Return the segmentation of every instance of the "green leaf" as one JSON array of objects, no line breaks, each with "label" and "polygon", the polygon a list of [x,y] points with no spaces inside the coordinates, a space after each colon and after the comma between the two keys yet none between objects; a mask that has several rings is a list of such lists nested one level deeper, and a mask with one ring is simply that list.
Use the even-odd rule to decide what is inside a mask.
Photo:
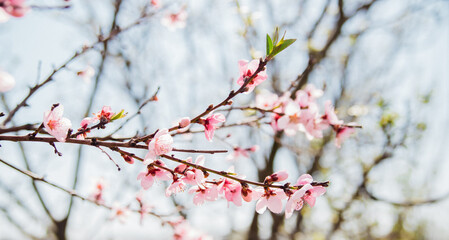
[{"label": "green leaf", "polygon": [[297,40],[295,39],[289,39],[285,40],[282,40],[278,46],[276,47],[280,50],[277,51],[280,52],[284,50],[286,48],[292,44]]},{"label": "green leaf", "polygon": [[271,52],[270,56],[273,57],[279,53],[292,44],[297,40],[295,39],[289,39],[281,41],[280,41],[276,47],[275,46],[272,52]]},{"label": "green leaf", "polygon": [[266,50],[267,50],[266,55],[269,55],[271,52],[273,48],[273,44],[272,40],[268,34],[267,35],[267,40],[266,38],[267,43]]},{"label": "green leaf", "polygon": [[123,109],[118,113],[116,114],[111,117],[111,121],[113,121],[124,117],[128,114],[126,112],[125,114]]},{"label": "green leaf", "polygon": [[273,45],[277,45],[277,44],[279,37],[279,27],[276,27],[275,29],[275,33],[273,35]]}]

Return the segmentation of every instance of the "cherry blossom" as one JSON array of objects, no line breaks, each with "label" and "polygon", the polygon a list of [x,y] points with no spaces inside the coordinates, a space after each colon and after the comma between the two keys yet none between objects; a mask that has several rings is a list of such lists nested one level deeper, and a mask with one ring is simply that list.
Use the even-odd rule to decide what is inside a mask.
[{"label": "cherry blossom", "polygon": [[337,132],[335,141],[335,145],[339,148],[341,147],[341,143],[348,137],[355,132],[355,129],[353,127],[347,126],[342,126],[344,127],[340,127],[335,131]]},{"label": "cherry blossom", "polygon": [[308,107],[310,103],[314,103],[316,99],[322,96],[323,95],[323,91],[320,89],[316,89],[314,85],[310,84],[308,84],[303,88],[305,89],[299,90],[296,94],[296,100],[301,107]]},{"label": "cherry blossom", "polygon": [[275,213],[279,213],[281,212],[283,208],[282,201],[283,199],[288,198],[282,189],[273,189],[267,188],[265,189],[261,187],[255,189],[255,190],[258,194],[252,196],[261,196],[256,204],[256,211],[260,214],[264,213],[267,208],[272,212]]},{"label": "cherry blossom", "polygon": [[147,170],[142,172],[138,174],[137,179],[137,180],[141,180],[141,186],[146,190],[150,188],[153,184],[155,179],[156,178],[160,180],[167,180],[171,179],[171,173],[163,169],[156,167],[159,166],[165,167],[164,163],[158,160],[157,160],[153,162],[153,164],[148,165]]},{"label": "cherry blossom", "polygon": [[322,116],[322,119],[327,123],[330,125],[339,125],[343,124],[343,121],[338,119],[338,117],[337,117],[333,106],[332,105],[331,101],[326,101],[325,104],[325,115]]},{"label": "cherry blossom", "polygon": [[234,180],[229,179],[224,177],[218,187],[219,194],[224,194],[225,197],[228,202],[232,202],[237,206],[241,206],[242,204],[242,199],[241,192],[242,188],[240,183]]},{"label": "cherry blossom", "polygon": [[167,197],[172,196],[170,195],[175,194],[184,191],[186,188],[187,187],[185,182],[181,179],[177,177],[175,177],[174,176],[173,181],[170,186],[166,189],[166,193],[165,193]]},{"label": "cherry blossom", "polygon": [[95,75],[95,69],[93,67],[89,66],[87,66],[84,70],[77,72],[77,75],[82,78],[84,82],[89,83],[91,80]]},{"label": "cherry blossom", "polygon": [[219,128],[217,127],[218,124],[226,121],[226,119],[224,115],[220,113],[215,114],[211,113],[210,113],[206,119],[201,119],[201,123],[204,125],[205,129],[205,135],[207,140],[211,142],[213,138],[215,129]]},{"label": "cherry blossom", "polygon": [[130,210],[126,207],[124,207],[117,204],[119,203],[114,203],[113,207],[112,208],[112,213],[110,219],[117,219],[122,223],[124,223],[128,217],[130,213]]},{"label": "cherry blossom", "polygon": [[[254,189],[253,189],[249,186],[246,184],[242,184],[241,193],[242,198],[247,202],[251,202],[253,199],[253,197]],[[258,197],[260,197],[259,195]]]},{"label": "cherry blossom", "polygon": [[185,128],[189,126],[191,122],[189,117],[185,117],[181,119],[180,118],[179,124],[179,128]]},{"label": "cherry blossom", "polygon": [[204,201],[213,201],[217,200],[218,196],[218,193],[217,186],[213,184],[206,183],[204,184],[198,185],[190,188],[188,193],[192,194],[196,193],[193,199],[193,203],[196,205],[200,205],[204,203]]},{"label": "cherry blossom", "polygon": [[174,30],[183,28],[186,26],[186,22],[188,14],[187,13],[184,9],[181,9],[179,12],[175,13],[171,13],[164,16],[161,20],[161,24],[169,29],[169,30],[174,31]]},{"label": "cherry blossom", "polygon": [[278,95],[275,94],[270,92],[267,90],[263,89],[260,93],[257,94],[255,99],[256,105],[258,108],[266,110],[271,110],[278,106],[279,104],[279,99]]},{"label": "cherry blossom", "polygon": [[15,80],[13,76],[6,72],[0,70],[0,92],[6,92],[11,90],[15,85]]},{"label": "cherry blossom", "polygon": [[300,130],[301,117],[300,119],[300,117],[301,113],[299,105],[292,101],[290,101],[286,106],[284,111],[284,115],[277,120],[277,126],[280,130],[284,130],[285,134],[288,136],[292,136],[296,134],[296,132]]},{"label": "cherry blossom", "polygon": [[304,186],[300,189],[294,192],[289,198],[286,205],[285,212],[285,218],[290,218],[293,213],[294,210],[298,211],[302,209],[304,200],[303,199],[304,194],[305,196],[306,191],[311,190],[313,187],[309,184],[307,183],[306,185],[302,185]]},{"label": "cherry blossom", "polygon": [[288,178],[288,174],[287,171],[283,170],[272,174],[269,176],[265,178],[265,182],[269,184],[273,183],[274,182],[280,182],[286,180]]},{"label": "cherry blossom", "polygon": [[44,114],[43,121],[45,128],[45,130],[59,141],[61,142],[65,142],[66,140],[67,134],[72,125],[70,120],[62,117],[64,109],[63,105],[58,104],[58,105],[53,107],[50,111],[46,111]]},{"label": "cherry blossom", "polygon": [[145,159],[144,164],[148,164],[150,161],[154,161],[156,158],[158,156],[169,153],[172,149],[173,139],[166,128],[164,128],[157,131],[156,135],[152,138],[148,146],[149,151],[145,157]]},{"label": "cherry blossom", "polygon": [[115,113],[113,112],[110,106],[103,106],[101,110],[96,114],[95,115],[94,119],[97,119],[103,122],[110,122],[112,117],[113,117]]},{"label": "cherry blossom", "polygon": [[[202,170],[194,168],[188,168],[190,167],[184,164],[179,164],[174,170],[174,172],[184,175],[185,176],[181,179],[187,184],[196,185],[200,185],[202,182],[204,178],[204,174]],[[203,155],[199,155],[201,156],[198,156],[195,162],[196,165],[202,166],[204,163],[205,158]],[[186,159],[186,162],[192,163],[192,157],[191,159],[190,157]]]},{"label": "cherry blossom", "polygon": [[[306,188],[310,188],[304,193],[303,200],[307,202],[309,206],[313,207],[315,205],[316,197],[323,195],[326,191],[325,187],[319,186],[311,186]],[[309,184],[310,185],[313,181],[313,179],[311,175],[307,174],[303,174],[303,175],[299,177],[295,185],[295,186],[299,186],[301,185],[305,186]]]},{"label": "cherry blossom", "polygon": [[[241,86],[245,83],[245,81],[255,73],[259,66],[259,60],[256,59],[249,62],[245,60],[240,60],[239,63],[239,79],[237,80],[237,84]],[[247,93],[251,92],[255,87],[267,79],[266,69],[258,73],[246,86],[248,89]]]},{"label": "cherry blossom", "polygon": [[94,186],[94,188],[92,192],[89,197],[89,199],[101,204],[104,203],[103,194],[104,189],[106,184],[104,179],[103,178],[99,178],[101,179],[96,180]]},{"label": "cherry blossom", "polygon": [[[1,0],[0,3],[1,3],[0,10],[3,11],[11,16],[16,17],[23,17],[26,13],[30,11],[29,7],[25,5],[24,0]],[[5,21],[9,18],[2,17],[3,22],[4,21]]]}]

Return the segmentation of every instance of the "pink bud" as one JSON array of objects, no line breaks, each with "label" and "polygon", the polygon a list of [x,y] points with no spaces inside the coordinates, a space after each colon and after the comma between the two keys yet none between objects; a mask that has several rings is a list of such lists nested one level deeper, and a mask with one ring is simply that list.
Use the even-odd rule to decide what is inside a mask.
[{"label": "pink bud", "polygon": [[251,147],[250,150],[252,152],[257,152],[255,151],[259,150],[259,146],[257,145],[255,145]]},{"label": "pink bud", "polygon": [[189,117],[186,117],[182,118],[179,122],[179,128],[184,128],[190,125],[191,122]]}]

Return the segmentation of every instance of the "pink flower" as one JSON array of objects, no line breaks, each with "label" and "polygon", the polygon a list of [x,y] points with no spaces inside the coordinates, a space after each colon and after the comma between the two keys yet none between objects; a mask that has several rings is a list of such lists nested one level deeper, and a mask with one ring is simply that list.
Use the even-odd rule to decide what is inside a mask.
[{"label": "pink flower", "polygon": [[330,102],[329,100],[325,102],[325,115],[322,116],[323,121],[328,124],[331,125],[339,125],[343,124],[343,121],[338,119],[338,117],[337,117],[333,106],[332,105],[331,100]]},{"label": "pink flower", "polygon": [[236,181],[226,178],[224,178],[218,187],[218,190],[220,194],[224,194],[224,195],[228,202],[232,202],[237,206],[241,206],[242,204],[242,199],[241,192],[242,188],[240,183]]},{"label": "pink flower", "polygon": [[144,193],[143,191],[139,191],[136,195],[136,200],[139,204],[140,210],[139,208],[139,212],[141,217],[140,219],[142,225],[144,217],[147,213],[151,212],[150,211],[153,207],[147,204],[143,201],[143,197]]},{"label": "pink flower", "polygon": [[181,119],[180,118],[179,124],[179,128],[185,128],[189,126],[191,122],[189,117],[185,117]]},{"label": "pink flower", "polygon": [[272,189],[256,188],[255,191],[257,191],[259,196],[262,195],[256,204],[256,210],[259,214],[263,214],[267,208],[272,212],[275,213],[279,213],[281,212],[283,207],[282,202],[283,199],[288,198],[282,189]]},{"label": "pink flower", "polygon": [[[201,170],[193,168],[188,168],[190,167],[184,164],[182,164],[177,166],[174,170],[177,173],[184,175],[185,176],[181,179],[187,184],[196,185],[200,185],[202,182],[204,178],[204,174]],[[195,162],[196,165],[202,166],[204,163],[205,158],[203,155],[199,155],[201,156],[198,156]],[[191,159],[190,157],[185,160],[190,163],[192,162],[192,157]]]},{"label": "pink flower", "polygon": [[164,167],[166,167],[164,163],[158,160],[157,160],[152,164],[148,165],[147,170],[142,172],[138,174],[137,179],[137,180],[141,180],[141,186],[146,190],[152,186],[155,178],[162,180],[170,180],[171,178],[171,173],[163,169],[157,167],[158,165]]},{"label": "pink flower", "polygon": [[97,113],[94,118],[104,122],[110,122],[111,119],[114,114],[115,114],[112,110],[110,106],[103,106],[102,110]]},{"label": "pink flower", "polygon": [[83,82],[89,83],[94,75],[95,75],[95,71],[93,67],[89,66],[87,66],[84,70],[77,72],[77,75],[83,79],[85,81]]},{"label": "pink flower", "polygon": [[205,128],[205,135],[207,140],[211,142],[213,138],[215,129],[219,128],[217,127],[218,124],[226,121],[226,119],[224,115],[220,113],[214,114],[210,113],[206,119],[202,119],[202,121],[201,121]]},{"label": "pink flower", "polygon": [[[310,188],[304,193],[303,199],[312,207],[315,205],[316,197],[323,195],[326,191],[325,187],[319,186],[311,186],[306,188]],[[313,179],[311,175],[307,174],[304,174],[299,177],[295,186],[299,186],[301,185],[305,186],[309,184],[310,185],[313,181]]]},{"label": "pink flower", "polygon": [[288,174],[287,171],[283,170],[272,174],[269,176],[265,178],[265,182],[269,184],[273,183],[274,182],[280,182],[286,180],[288,178]]},{"label": "pink flower", "polygon": [[287,136],[291,136],[295,135],[298,130],[299,132],[301,120],[301,110],[298,104],[292,101],[291,101],[285,106],[284,115],[277,120],[277,126],[280,130],[284,130],[284,131]]},{"label": "pink flower", "polygon": [[171,135],[169,134],[168,129],[164,128],[165,129],[160,129],[156,134],[151,140],[148,146],[149,151],[145,157],[145,159],[144,164],[148,164],[148,162],[155,160],[157,156],[158,156],[169,153],[172,149],[173,139]]},{"label": "pink flower", "polygon": [[323,95],[323,91],[320,89],[316,89],[314,85],[310,84],[307,84],[303,90],[299,90],[296,94],[296,100],[301,107],[305,107],[309,106],[310,103],[314,103],[316,99],[322,96]]},{"label": "pink flower", "polygon": [[279,101],[279,96],[264,89],[260,92],[260,93],[256,95],[256,100],[255,98],[256,106],[256,107],[266,110],[271,110],[278,106],[279,104],[278,99]]},{"label": "pink flower", "polygon": [[[254,189],[251,188],[251,187],[246,184],[242,184],[241,195],[244,201],[245,200],[247,202],[251,202],[253,198],[253,197],[254,192],[255,194]],[[259,195],[258,197],[260,197]]]},{"label": "pink flower", "polygon": [[161,20],[161,24],[168,28],[169,30],[174,31],[174,30],[184,28],[186,25],[187,16],[188,16],[186,11],[183,9],[182,8],[179,12],[175,13],[168,14],[164,16]]},{"label": "pink flower", "polygon": [[289,198],[286,205],[285,214],[285,218],[290,218],[293,213],[294,210],[298,211],[302,209],[303,205],[303,197],[307,191],[313,188],[310,184],[306,184],[300,189],[294,192]]},{"label": "pink flower", "polygon": [[355,132],[355,129],[353,127],[347,126],[342,126],[344,127],[339,127],[337,130],[337,132],[335,141],[335,145],[339,148],[341,147],[341,143],[348,137]]},{"label": "pink flower", "polygon": [[159,0],[151,0],[150,4],[151,2],[151,6],[152,5],[156,8],[160,8],[161,5]]},{"label": "pink flower", "polygon": [[24,4],[24,0],[3,0],[2,2],[1,0],[2,5],[0,7],[1,8],[7,13],[12,16],[17,17],[22,17],[31,9]]},{"label": "pink flower", "polygon": [[196,205],[200,205],[204,203],[205,200],[209,201],[213,201],[217,200],[218,196],[218,193],[217,186],[213,184],[211,184],[205,183],[207,184],[198,185],[193,187],[189,189],[189,193],[191,194],[196,193],[196,194],[193,199],[193,203]]},{"label": "pink flower", "polygon": [[119,206],[116,202],[112,208],[112,212],[111,219],[117,219],[122,223],[124,223],[129,215],[130,214],[130,210],[126,207]]},{"label": "pink flower", "polygon": [[88,198],[96,202],[101,204],[104,203],[103,195],[103,191],[105,187],[105,181],[103,178],[99,178],[101,179],[96,180],[94,189]]},{"label": "pink flower", "polygon": [[6,72],[2,71],[0,71],[0,92],[6,92],[12,89],[15,85],[15,80],[13,76]]},{"label": "pink flower", "polygon": [[[245,81],[255,73],[259,66],[259,60],[252,60],[252,61],[248,63],[248,61],[244,60],[240,60],[239,63],[239,79],[237,80],[237,84],[241,86],[245,83]],[[248,89],[247,93],[251,92],[255,87],[267,79],[266,69],[258,73],[247,85]]]},{"label": "pink flower", "polygon": [[234,152],[230,154],[225,158],[229,161],[233,161],[237,160],[240,156],[247,158],[249,158],[249,149],[245,149],[238,147],[234,147],[233,151]]},{"label": "pink flower", "polygon": [[166,189],[166,196],[168,197],[174,194],[184,191],[186,188],[186,184],[182,179],[175,177],[174,176],[172,184]]},{"label": "pink flower", "polygon": [[71,122],[69,119],[65,118],[62,117],[64,109],[63,105],[58,104],[53,106],[51,110],[44,113],[43,121],[45,128],[45,130],[59,141],[61,142],[65,142],[67,136],[68,130],[72,127]]}]

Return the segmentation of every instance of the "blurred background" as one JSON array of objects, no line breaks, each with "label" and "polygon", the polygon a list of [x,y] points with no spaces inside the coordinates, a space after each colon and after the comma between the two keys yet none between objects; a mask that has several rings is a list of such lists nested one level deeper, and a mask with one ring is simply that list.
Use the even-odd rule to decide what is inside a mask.
[{"label": "blurred background", "polygon": [[[334,145],[334,133],[328,130],[322,139],[307,140],[303,133],[292,137],[274,131],[268,123],[271,117],[252,111],[227,112],[227,124],[251,122],[217,130],[213,144],[207,141],[202,133],[175,136],[174,147],[196,149],[227,149],[231,155],[234,147],[248,148],[258,144],[260,150],[230,162],[225,154],[207,155],[205,166],[224,171],[234,164],[236,172],[252,180],[263,181],[266,176],[278,170],[287,169],[292,183],[303,173],[310,173],[316,181],[331,181],[326,194],[318,199],[314,209],[306,206],[290,218],[268,212],[256,214],[254,202],[237,207],[223,199],[195,207],[191,194],[184,192],[169,198],[165,197],[166,184],[162,181],[143,193],[145,200],[158,215],[185,216],[193,228],[216,239],[448,239],[449,188],[448,137],[449,67],[449,0],[276,0],[231,1],[209,0],[182,1],[116,0],[26,0],[31,9],[25,16],[0,23],[0,69],[12,75],[16,81],[15,87],[2,95],[1,111],[7,114],[28,94],[29,88],[51,77],[52,81],[39,89],[3,128],[32,124],[36,127],[42,122],[42,116],[55,102],[64,105],[65,113],[76,130],[83,118],[97,112],[105,105],[117,112],[124,109],[132,119],[125,124],[126,118],[108,125],[105,130],[91,132],[91,136],[126,138],[151,133],[160,128],[173,126],[181,117],[198,115],[210,105],[220,103],[237,85],[239,59],[263,58],[265,51],[265,35],[273,33],[276,25],[297,41],[267,65],[268,79],[251,93],[237,96],[233,106],[250,106],[263,88],[281,96],[292,83],[299,87],[309,83],[325,91],[319,103],[322,108],[328,99],[334,102],[339,118],[364,126],[338,148]],[[124,222],[111,218],[111,211],[71,196],[44,183],[35,182],[3,164],[0,168],[0,239],[173,239],[173,229],[156,217],[148,216],[141,222],[139,213],[130,214]],[[100,178],[105,180],[104,200],[108,203],[136,207],[135,195],[141,188],[135,176],[145,168],[140,162],[128,166],[117,153],[109,153],[121,167],[121,171],[97,148],[55,143],[63,156],[57,156],[50,145],[42,143],[17,143],[1,141],[0,159],[23,169],[27,169],[83,196],[89,196]],[[139,107],[156,93],[158,100]],[[175,153],[181,159],[195,154]],[[134,151],[143,158],[146,151]],[[16,133],[22,135],[32,132],[23,130]],[[165,161],[171,168],[177,164]],[[63,67],[53,75],[53,70]]]}]

